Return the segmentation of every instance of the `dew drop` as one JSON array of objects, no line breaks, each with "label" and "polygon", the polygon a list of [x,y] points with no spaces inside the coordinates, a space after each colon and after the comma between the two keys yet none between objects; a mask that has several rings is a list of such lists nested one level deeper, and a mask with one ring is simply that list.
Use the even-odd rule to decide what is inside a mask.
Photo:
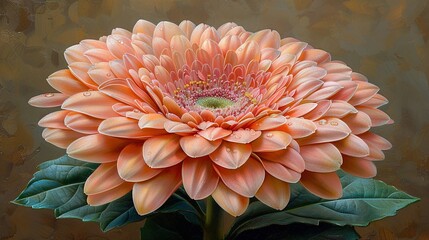
[{"label": "dew drop", "polygon": [[327,123],[328,122],[324,119],[323,119],[318,122],[320,126],[321,125],[326,125]]},{"label": "dew drop", "polygon": [[111,77],[113,75],[110,73],[106,73],[106,77]]},{"label": "dew drop", "polygon": [[288,122],[287,124],[288,126],[292,126],[294,124],[292,122]]},{"label": "dew drop", "polygon": [[231,149],[230,148],[226,148],[227,153],[228,152],[231,152]]},{"label": "dew drop", "polygon": [[272,133],[268,133],[267,132],[266,137],[270,138],[274,136],[273,135]]},{"label": "dew drop", "polygon": [[52,97],[55,95],[52,93],[47,93],[43,96],[48,97]]},{"label": "dew drop", "polygon": [[236,139],[240,139],[242,137],[238,134],[236,134],[235,137]]},{"label": "dew drop", "polygon": [[252,136],[256,135],[256,131],[252,129],[250,131],[250,135]]},{"label": "dew drop", "polygon": [[288,115],[284,117],[287,119],[290,119],[290,116]]},{"label": "dew drop", "polygon": [[337,122],[333,121],[329,123],[331,124],[329,125],[336,126],[339,124]]},{"label": "dew drop", "polygon": [[120,44],[124,44],[124,42],[120,40],[118,41]]},{"label": "dew drop", "polygon": [[136,109],[133,109],[133,112],[136,113],[140,113],[140,110]]},{"label": "dew drop", "polygon": [[91,96],[91,92],[89,91],[87,91],[83,93],[83,97],[84,96],[86,97]]}]

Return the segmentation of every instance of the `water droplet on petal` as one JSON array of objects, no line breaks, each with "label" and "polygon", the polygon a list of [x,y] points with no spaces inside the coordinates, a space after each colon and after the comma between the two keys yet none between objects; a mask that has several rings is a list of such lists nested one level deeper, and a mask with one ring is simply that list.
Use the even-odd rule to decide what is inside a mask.
[{"label": "water droplet on petal", "polygon": [[106,73],[106,77],[111,77],[113,75],[110,73]]},{"label": "water droplet on petal", "polygon": [[290,119],[290,116],[286,115],[288,116],[285,116],[286,119]]},{"label": "water droplet on petal", "polygon": [[288,126],[292,126],[294,124],[292,122],[288,122],[287,124]]},{"label": "water droplet on petal", "polygon": [[331,124],[329,125],[336,126],[339,124],[337,122],[333,121],[329,123]]},{"label": "water droplet on petal", "polygon": [[326,125],[327,123],[328,122],[324,119],[320,120],[319,120],[318,124],[319,122],[319,125]]},{"label": "water droplet on petal", "polygon": [[229,152],[232,150],[230,148],[226,148],[226,151]]},{"label": "water droplet on petal", "polygon": [[274,136],[273,135],[272,133],[268,133],[267,132],[266,137],[270,138]]},{"label": "water droplet on petal", "polygon": [[85,91],[87,92],[83,92],[83,96],[87,96],[85,97],[91,96],[91,92],[89,91]]},{"label": "water droplet on petal", "polygon": [[238,134],[236,134],[235,137],[236,139],[240,139],[242,137]]},{"label": "water droplet on petal", "polygon": [[136,113],[140,113],[140,110],[136,109],[133,109],[133,112]]},{"label": "water droplet on petal", "polygon": [[48,97],[52,97],[55,95],[52,93],[47,93],[43,96]]}]

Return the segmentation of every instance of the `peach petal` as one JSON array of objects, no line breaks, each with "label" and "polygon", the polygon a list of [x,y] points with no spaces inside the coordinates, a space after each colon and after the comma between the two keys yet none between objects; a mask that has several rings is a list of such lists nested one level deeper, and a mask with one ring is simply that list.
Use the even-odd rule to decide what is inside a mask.
[{"label": "peach petal", "polygon": [[112,106],[118,102],[114,99],[100,92],[96,91],[87,91],[89,92],[78,93],[68,98],[62,105],[63,109],[69,110],[81,113],[97,118],[104,119],[119,116],[114,110],[113,112]]},{"label": "peach petal", "polygon": [[388,103],[388,100],[383,96],[379,94],[377,94],[372,97],[372,98],[367,101],[361,104],[364,106],[370,107],[377,108],[384,105]]},{"label": "peach petal", "polygon": [[259,45],[254,41],[250,41],[244,43],[235,51],[237,55],[239,64],[243,64],[246,66],[250,61],[254,60],[258,62],[260,59],[260,52]]},{"label": "peach petal", "polygon": [[152,23],[148,21],[140,19],[140,21],[139,19],[135,25],[134,25],[133,29],[133,33],[135,34],[139,33],[144,34],[150,36],[154,35],[153,34],[154,28],[155,30],[155,25]]},{"label": "peach petal", "polygon": [[244,213],[247,208],[249,204],[249,198],[242,196],[231,190],[224,184],[220,181],[215,191],[213,192],[212,197],[221,208],[231,215],[235,217],[240,215]]},{"label": "peach petal", "polygon": [[382,137],[378,135],[368,131],[368,132],[361,134],[357,137],[359,137],[365,141],[368,145],[371,145],[382,150],[387,150],[392,148],[392,144],[389,141]]},{"label": "peach petal", "polygon": [[324,119],[318,120],[317,124],[317,128],[316,132],[312,135],[304,139],[300,139],[299,141],[301,145],[306,144],[311,144],[331,142],[340,140],[346,138],[351,132],[351,131],[347,124],[339,119],[335,118],[328,118]]},{"label": "peach petal", "polygon": [[219,148],[209,155],[213,162],[225,168],[230,169],[236,169],[243,165],[249,158],[252,152],[251,144],[243,144],[223,141]]},{"label": "peach petal", "polygon": [[93,66],[88,72],[88,74],[91,78],[96,84],[100,85],[105,82],[114,78],[115,78],[115,76],[113,72],[112,72],[110,68],[109,63],[104,62],[100,62],[93,65]]},{"label": "peach petal", "polygon": [[167,121],[164,125],[165,130],[169,133],[182,134],[187,135],[191,133],[196,132],[196,129],[191,128],[188,124],[186,124],[179,122],[171,121]]},{"label": "peach petal", "polygon": [[39,126],[46,128],[69,129],[68,128],[64,123],[64,120],[69,111],[61,110],[62,111],[57,111],[50,113],[42,118],[38,123]]},{"label": "peach petal", "polygon": [[277,31],[272,31],[268,29],[266,29],[257,32],[251,35],[246,41],[255,41],[259,45],[261,49],[266,48],[279,48],[280,46],[280,36]]},{"label": "peach petal", "polygon": [[79,132],[85,134],[93,134],[98,133],[98,127],[102,121],[101,119],[94,118],[81,113],[73,112],[69,112],[65,118],[64,121],[65,125],[69,128],[77,132]]},{"label": "peach petal", "polygon": [[365,157],[369,155],[369,148],[365,141],[363,140],[359,137],[353,134],[350,134],[349,136],[342,140],[334,143],[334,144],[342,154],[355,157]]},{"label": "peach petal", "polygon": [[92,65],[93,64],[81,62],[77,62],[70,64],[68,67],[73,75],[90,89],[96,89],[97,87],[97,85],[91,78],[88,74],[88,71],[91,69]]},{"label": "peach petal", "polygon": [[297,118],[302,116],[308,113],[318,106],[317,103],[305,103],[296,106],[292,108],[287,112],[288,116],[295,117]]},{"label": "peach petal", "polygon": [[135,52],[131,44],[131,40],[128,38],[124,36],[116,34],[112,34],[107,37],[107,42],[106,40],[107,47],[111,54],[117,58],[122,60],[123,55],[127,53],[131,54],[135,54]]},{"label": "peach petal", "polygon": [[67,95],[60,93],[45,93],[47,94],[43,94],[32,97],[28,102],[31,106],[43,108],[48,108],[61,106],[63,103],[68,97]]},{"label": "peach petal", "polygon": [[330,100],[322,100],[317,102],[317,107],[308,113],[304,115],[304,118],[310,120],[316,120],[320,118],[326,114],[328,112],[332,105],[332,101]]},{"label": "peach petal", "polygon": [[45,128],[42,133],[42,137],[48,142],[60,148],[66,149],[72,142],[79,138],[85,136],[82,134],[71,130],[59,129]]},{"label": "peach petal", "polygon": [[380,161],[385,159],[385,156],[382,150],[376,146],[372,144],[368,144],[369,150],[369,155],[366,157],[365,158],[366,160],[375,161]]},{"label": "peach petal", "polygon": [[388,124],[391,119],[390,118],[386,113],[378,109],[370,107],[358,106],[357,109],[365,113],[370,117],[371,121],[371,125],[372,127],[379,126],[383,125]]},{"label": "peach petal", "polygon": [[300,153],[296,150],[289,146],[286,150],[282,150],[273,152],[262,152],[258,153],[258,156],[263,159],[282,164],[284,166],[298,173],[302,173],[305,169],[305,162]]},{"label": "peach petal", "polygon": [[311,101],[319,101],[327,99],[334,95],[342,89],[342,86],[339,84],[335,82],[324,82],[320,89],[314,92],[305,98],[306,100]]},{"label": "peach petal", "polygon": [[283,210],[287,205],[290,199],[290,188],[288,183],[282,181],[275,178],[266,173],[264,181],[262,185],[256,194],[256,198],[265,204],[275,209],[279,210]]},{"label": "peach petal", "polygon": [[179,140],[180,136],[173,134],[169,134],[150,138],[146,140],[143,146],[143,158],[147,165],[153,168],[164,168],[169,167],[175,165],[179,163],[186,158],[186,154],[180,149]]},{"label": "peach petal", "polygon": [[342,195],[342,188],[341,183],[339,178],[335,172],[323,173],[317,173],[313,172],[305,171],[302,175],[300,182],[307,190],[316,195],[322,198],[327,199],[339,199]]},{"label": "peach petal", "polygon": [[284,182],[293,183],[294,183],[298,182],[301,176],[301,173],[295,171],[277,162],[267,161],[262,161],[263,166],[266,171],[267,172],[276,178]]},{"label": "peach petal", "polygon": [[134,205],[139,215],[145,215],[154,211],[163,205],[167,200],[179,187],[182,184],[180,166],[168,168],[156,176],[149,180],[134,184],[132,192]]},{"label": "peach petal", "polygon": [[220,127],[210,127],[205,130],[199,131],[198,134],[210,141],[215,141],[219,139],[221,139],[231,134],[233,132],[230,130],[224,129]]},{"label": "peach petal", "polygon": [[79,44],[78,44],[67,48],[64,53],[64,56],[68,64],[71,64],[75,62],[89,62],[89,61],[84,55],[85,50],[86,52],[86,48]]},{"label": "peach petal", "polygon": [[171,39],[175,36],[180,35],[184,35],[184,33],[180,28],[180,27],[175,24],[171,22],[165,21],[161,21],[163,22],[158,23],[155,28],[153,34],[153,38],[158,37],[164,39],[166,42],[170,43]]},{"label": "peach petal", "polygon": [[106,204],[118,199],[123,196],[130,192],[133,187],[133,183],[123,182],[125,183],[123,183],[117,187],[107,191],[100,193],[96,194],[88,195],[87,199],[87,203],[91,206],[98,206]]},{"label": "peach petal", "polygon": [[99,91],[111,97],[127,104],[128,105],[135,106],[135,100],[140,98],[130,89],[130,88],[125,80],[119,79],[112,79],[102,83],[99,87]]},{"label": "peach petal", "polygon": [[189,156],[193,158],[203,157],[204,156],[208,155],[216,150],[220,145],[222,141],[223,140],[209,141],[199,135],[195,134],[197,135],[185,136],[180,139],[180,145],[185,153]]},{"label": "peach petal", "polygon": [[358,177],[366,178],[370,178],[375,177],[377,173],[377,169],[373,162],[371,161],[365,160],[361,158],[350,157],[348,156],[344,156],[344,160],[342,165],[341,168],[345,171],[349,173]]},{"label": "peach petal", "polygon": [[297,42],[292,42],[282,45],[279,50],[281,50],[283,54],[284,53],[290,54],[299,57],[304,49],[308,46],[308,44],[304,42],[299,42],[299,41]]},{"label": "peach petal", "polygon": [[125,117],[113,117],[105,120],[100,124],[98,129],[99,133],[109,136],[122,138],[143,139],[154,136],[163,134],[167,133],[162,129],[142,129],[138,126],[138,122],[134,119],[129,118]]},{"label": "peach petal", "polygon": [[282,131],[263,131],[261,136],[257,139],[251,143],[253,152],[269,152],[276,151],[284,149],[286,149],[292,140],[292,136],[287,133]]},{"label": "peach petal", "polygon": [[111,60],[114,60],[115,58],[108,50],[104,49],[91,49],[86,51],[85,51],[84,55],[88,58],[91,63],[94,64],[100,62],[107,62]]},{"label": "peach petal", "polygon": [[118,186],[124,182],[124,180],[120,178],[118,174],[118,170],[115,162],[111,163],[104,163],[99,166],[87,179],[84,186],[84,193],[87,195],[101,193],[112,189]]},{"label": "peach petal", "polygon": [[357,89],[358,85],[356,82],[350,81],[339,81],[338,84],[342,85],[343,88],[336,93],[336,94],[331,97],[332,100],[337,100],[348,101],[352,98],[355,93]]},{"label": "peach petal", "polygon": [[179,25],[179,26],[185,34],[185,35],[188,39],[190,38],[192,33],[196,26],[194,23],[188,20],[183,20]]},{"label": "peach petal", "polygon": [[305,169],[314,172],[322,173],[331,172],[338,170],[343,162],[341,153],[333,144],[329,143],[325,143],[321,144],[316,144],[304,146],[301,146],[300,151],[301,155],[305,162]]},{"label": "peach petal", "polygon": [[210,158],[188,158],[183,161],[182,167],[182,173],[183,185],[186,191],[191,198],[198,200],[203,199],[209,196],[214,192],[217,187],[219,181],[219,177],[213,167]]},{"label": "peach petal", "polygon": [[241,45],[241,41],[238,36],[233,35],[230,35],[223,37],[218,44],[224,55],[229,51],[235,51]]},{"label": "peach petal", "polygon": [[250,157],[242,166],[236,169],[228,169],[215,165],[213,165],[218,173],[223,182],[227,187],[241,195],[247,197],[253,197],[256,193],[262,184],[265,176],[265,171],[263,167],[260,162]]},{"label": "peach petal", "polygon": [[52,87],[58,91],[67,95],[72,95],[78,92],[82,92],[88,90],[88,87],[77,79],[70,71],[69,69],[64,69],[56,72],[50,75],[47,79],[48,82]]},{"label": "peach petal", "polygon": [[358,85],[357,89],[355,93],[351,99],[348,102],[354,106],[359,105],[367,101],[373,97],[379,90],[380,89],[376,86],[370,83],[361,81],[355,81]]},{"label": "peach petal", "polygon": [[297,86],[295,95],[293,97],[296,99],[300,99],[304,98],[318,89],[323,85],[323,81],[320,80],[315,78],[310,78],[312,79],[307,79],[304,81],[303,79],[303,83],[298,86]]},{"label": "peach petal", "polygon": [[276,128],[286,123],[286,119],[284,116],[280,115],[273,115],[265,117],[264,117],[258,120],[251,125],[250,128],[256,130],[267,130]]},{"label": "peach petal", "polygon": [[309,136],[315,132],[317,128],[313,121],[301,118],[287,118],[287,123],[276,129],[284,131],[291,135],[293,139],[296,139],[305,137]]},{"label": "peach petal", "polygon": [[363,133],[367,131],[371,128],[371,118],[365,113],[361,111],[359,111],[355,114],[350,114],[341,119],[347,123],[353,134],[359,134]]},{"label": "peach petal", "polygon": [[151,114],[145,114],[140,118],[138,122],[138,126],[142,129],[164,129],[164,125],[166,121],[168,121],[163,115],[159,114],[153,114],[155,113]]},{"label": "peach petal", "polygon": [[149,167],[145,162],[143,158],[142,151],[142,147],[143,147],[141,143],[133,143],[126,146],[121,152],[118,158],[117,164],[118,172],[119,176],[123,179],[128,182],[139,182],[148,180],[159,174],[162,170]]},{"label": "peach petal", "polygon": [[329,109],[326,113],[325,116],[340,118],[344,117],[349,114],[352,113],[356,113],[359,111],[350,104],[344,101],[338,100],[334,100],[331,105]]},{"label": "peach petal", "polygon": [[310,60],[319,63],[319,64],[322,63],[330,61],[331,57],[330,54],[322,50],[318,49],[307,49],[303,51],[299,59],[302,60]]},{"label": "peach petal", "polygon": [[100,163],[104,163],[117,161],[119,154],[122,149],[128,142],[125,140],[110,137],[99,134],[95,134],[79,138],[70,144],[67,149],[67,154],[71,157],[81,160],[89,162]]},{"label": "peach petal", "polygon": [[235,131],[230,135],[224,138],[224,140],[231,142],[246,144],[251,142],[255,140],[261,136],[262,132],[260,131],[256,131],[252,129],[239,129]]}]

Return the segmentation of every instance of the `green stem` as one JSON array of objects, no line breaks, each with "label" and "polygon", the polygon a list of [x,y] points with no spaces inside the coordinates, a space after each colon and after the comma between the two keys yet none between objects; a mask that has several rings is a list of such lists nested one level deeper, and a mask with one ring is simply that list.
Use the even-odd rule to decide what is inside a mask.
[{"label": "green stem", "polygon": [[204,240],[221,240],[222,238],[220,231],[221,231],[221,223],[220,223],[222,215],[222,210],[217,204],[212,197],[208,197],[206,201],[206,214],[204,230]]}]

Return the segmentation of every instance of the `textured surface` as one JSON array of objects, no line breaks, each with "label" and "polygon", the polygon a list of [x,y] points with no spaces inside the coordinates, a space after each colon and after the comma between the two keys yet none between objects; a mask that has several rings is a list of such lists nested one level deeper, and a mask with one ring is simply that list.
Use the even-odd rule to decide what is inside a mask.
[{"label": "textured surface", "polygon": [[368,227],[358,229],[364,239],[429,239],[429,230],[425,227],[429,224],[429,150],[426,146],[429,141],[429,3],[424,0],[372,0],[324,1],[298,0],[294,1],[220,0],[209,1],[189,0],[178,1],[132,0],[71,0],[53,1],[31,0],[2,0],[0,6],[0,239],[138,239],[138,229],[141,224],[137,223],[103,234],[95,223],[83,223],[78,220],[55,220],[51,211],[27,209],[7,203],[18,195],[30,178],[39,162],[63,155],[63,151],[44,142],[41,137],[41,129],[37,125],[38,120],[51,110],[31,108],[27,103],[29,97],[52,90],[44,79],[51,73],[66,66],[62,53],[69,46],[85,38],[97,38],[108,33],[115,27],[130,29],[138,19],[143,18],[153,22],[168,20],[178,23],[184,18],[198,23],[203,22],[216,26],[229,21],[233,21],[251,31],[267,28],[276,29],[283,37],[292,36],[332,53],[332,58],[344,61],[356,71],[363,73],[375,84],[381,88],[381,93],[391,101],[383,108],[395,121],[394,125],[375,129],[392,142],[394,148],[387,152],[385,161],[377,163],[379,171],[378,178],[423,200],[407,208],[394,217],[375,222]]}]

